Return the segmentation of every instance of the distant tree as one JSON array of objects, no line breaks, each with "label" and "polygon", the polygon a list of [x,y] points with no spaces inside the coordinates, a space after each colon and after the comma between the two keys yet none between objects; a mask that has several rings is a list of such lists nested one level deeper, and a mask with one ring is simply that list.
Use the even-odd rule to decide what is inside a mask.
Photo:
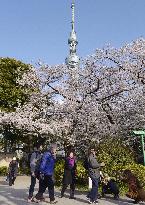
[{"label": "distant tree", "polygon": [[0,109],[3,110],[10,111],[15,110],[16,107],[18,107],[18,105],[23,105],[26,100],[28,96],[28,92],[26,92],[26,87],[18,84],[18,80],[21,79],[23,74],[27,72],[28,72],[30,65],[23,63],[20,61],[15,59],[9,58],[0,58]]},{"label": "distant tree", "polygon": [[[33,92],[38,92],[39,88],[35,83],[35,87],[34,88],[33,73],[34,73],[33,66],[24,63],[18,60],[10,58],[0,58],[0,112],[5,112],[7,116],[8,115],[14,112],[22,106],[27,102],[28,102],[30,97]],[[12,150],[18,142],[25,142],[25,137],[23,137],[23,133],[22,129],[17,129],[7,118],[7,123],[3,123],[1,127],[0,128],[0,143],[4,149],[5,150],[9,149],[8,148],[8,147]],[[24,83],[20,82],[23,78]],[[28,78],[30,74],[32,78]],[[36,75],[35,77],[35,81],[37,79]],[[27,82],[26,77],[28,80],[30,82]],[[33,86],[31,83],[33,80]]]}]

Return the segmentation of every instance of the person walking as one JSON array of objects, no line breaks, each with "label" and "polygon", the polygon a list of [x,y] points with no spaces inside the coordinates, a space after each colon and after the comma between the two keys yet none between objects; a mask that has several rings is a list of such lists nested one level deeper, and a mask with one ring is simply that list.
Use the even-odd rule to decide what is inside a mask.
[{"label": "person walking", "polygon": [[32,202],[33,200],[33,196],[34,190],[36,183],[37,178],[39,181],[39,169],[40,163],[42,156],[42,152],[41,154],[42,148],[40,145],[36,145],[34,148],[34,150],[31,155],[30,160],[31,177],[31,182],[29,190],[28,202]]},{"label": "person walking", "polygon": [[16,157],[13,157],[11,162],[10,162],[8,170],[9,186],[15,185],[14,184],[14,183],[16,179],[18,171],[18,163]]},{"label": "person walking", "polygon": [[34,202],[38,202],[41,201],[42,196],[46,189],[47,187],[48,189],[50,201],[50,204],[55,204],[58,202],[55,200],[54,193],[54,181],[53,177],[54,175],[54,171],[56,159],[56,145],[52,145],[49,150],[44,153],[40,164],[40,175],[39,186],[39,190],[35,197],[33,199]]},{"label": "person walking", "polygon": [[76,160],[73,152],[71,151],[70,151],[67,156],[65,160],[64,172],[62,184],[63,184],[62,187],[61,194],[61,198],[64,197],[64,193],[67,188],[68,185],[70,185],[70,197],[68,198],[73,199],[75,199],[74,194],[75,189],[76,177]]},{"label": "person walking", "polygon": [[102,162],[100,165],[97,161],[96,157],[96,153],[94,147],[90,147],[92,148],[89,148],[88,163],[88,174],[92,181],[92,188],[90,192],[88,193],[87,197],[89,200],[89,204],[96,203],[94,204],[98,204],[98,200],[97,202],[98,196],[98,185],[100,178],[100,168],[101,166],[105,166],[106,165]]}]

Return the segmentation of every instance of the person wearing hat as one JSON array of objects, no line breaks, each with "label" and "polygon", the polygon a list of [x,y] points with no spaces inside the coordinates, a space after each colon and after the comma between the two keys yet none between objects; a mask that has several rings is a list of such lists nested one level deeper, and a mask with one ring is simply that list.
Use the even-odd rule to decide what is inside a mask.
[{"label": "person wearing hat", "polygon": [[9,186],[15,185],[14,184],[14,183],[16,179],[18,171],[18,163],[16,157],[13,157],[11,162],[10,162],[8,170],[9,176]]}]

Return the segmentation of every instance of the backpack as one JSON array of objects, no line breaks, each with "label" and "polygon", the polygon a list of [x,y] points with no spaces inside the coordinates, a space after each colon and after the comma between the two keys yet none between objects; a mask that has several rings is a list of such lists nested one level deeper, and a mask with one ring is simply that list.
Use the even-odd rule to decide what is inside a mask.
[{"label": "backpack", "polygon": [[39,156],[38,160],[36,157],[37,160],[35,170],[35,172],[39,172],[40,171],[40,167],[42,160],[42,155],[39,155]]},{"label": "backpack", "polygon": [[30,169],[30,161],[32,153],[29,153],[28,156],[28,166]]},{"label": "backpack", "polygon": [[89,164],[87,156],[84,160],[83,165],[83,166],[87,171],[89,168]]},{"label": "backpack", "polygon": [[[37,159],[36,166],[35,166],[35,175],[38,180],[40,179],[40,166],[42,161],[42,155],[40,153],[39,154],[38,153],[36,154],[36,159]],[[38,155],[37,155],[38,154]],[[38,156],[39,156],[39,157]],[[38,157],[38,158],[37,158]]]},{"label": "backpack", "polygon": [[28,158],[29,164],[30,167],[31,162],[31,158],[33,154],[35,154],[33,158],[32,159],[33,160],[35,160],[35,170],[37,171],[39,169],[42,156],[41,155],[38,151],[35,151],[29,154],[29,160]]}]

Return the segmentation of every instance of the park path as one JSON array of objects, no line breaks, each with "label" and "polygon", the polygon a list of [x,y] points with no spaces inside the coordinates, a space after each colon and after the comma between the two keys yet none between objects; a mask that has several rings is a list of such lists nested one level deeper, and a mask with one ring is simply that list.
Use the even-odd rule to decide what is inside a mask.
[{"label": "park path", "polygon": [[[28,187],[29,189],[30,181],[30,177],[26,176],[21,176],[17,177],[15,185],[13,187],[9,187],[4,177],[0,177],[0,205],[26,205],[31,204],[35,205],[38,203],[27,203]],[[56,190],[55,194],[58,202],[57,205],[83,205],[88,204],[84,193],[78,192],[76,194],[76,200],[73,200],[69,199],[69,192],[67,193],[66,194],[64,198],[59,198],[60,194],[60,190]],[[118,201],[112,200],[111,196],[110,198],[108,197],[108,198],[99,200],[99,205],[131,205],[132,203],[132,201],[131,200],[123,199],[123,198]],[[42,202],[41,201],[40,205],[46,205],[50,203]],[[36,191],[38,190],[38,184],[37,182]],[[47,194],[46,192],[46,196],[47,198]],[[145,203],[140,203],[143,204]]]}]

